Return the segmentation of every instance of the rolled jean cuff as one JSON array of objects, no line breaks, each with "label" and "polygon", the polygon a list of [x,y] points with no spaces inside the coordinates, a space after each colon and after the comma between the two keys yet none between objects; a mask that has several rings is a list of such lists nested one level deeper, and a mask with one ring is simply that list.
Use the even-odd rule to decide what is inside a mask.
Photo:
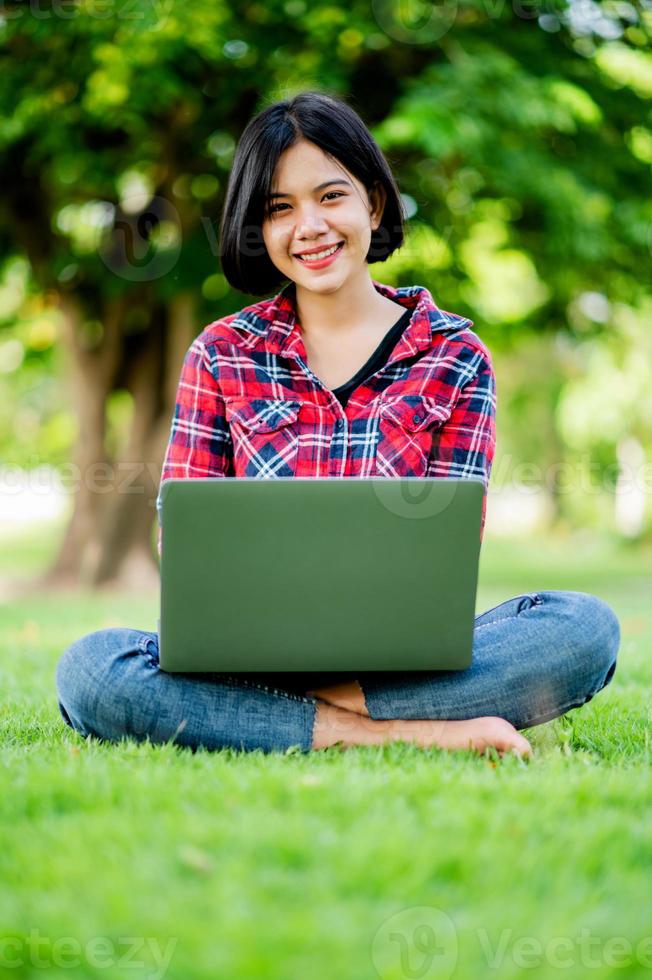
[{"label": "rolled jean cuff", "polygon": [[[297,749],[305,754],[312,750],[317,709],[317,699],[276,688],[272,685],[257,683],[241,675],[227,675],[220,678],[226,687],[232,686],[238,689],[238,714],[243,721],[248,715],[249,719],[242,727],[244,734],[240,739],[235,735],[226,738],[231,747],[248,751],[259,749],[264,752],[286,752],[290,749]],[[220,728],[216,726],[203,727],[198,737],[198,744],[212,750],[225,747],[225,735],[223,731],[217,739],[213,737],[213,731]]]},{"label": "rolled jean cuff", "polygon": [[[397,671],[383,674],[365,673],[359,673],[357,679],[364,697],[365,706],[369,716],[373,720],[384,720],[401,717],[401,710],[398,706],[401,701],[401,693],[400,681],[409,678],[417,681],[421,673],[424,678],[432,675],[432,671],[401,672]],[[410,717],[409,709],[403,716]],[[424,717],[428,716],[427,711]]]}]

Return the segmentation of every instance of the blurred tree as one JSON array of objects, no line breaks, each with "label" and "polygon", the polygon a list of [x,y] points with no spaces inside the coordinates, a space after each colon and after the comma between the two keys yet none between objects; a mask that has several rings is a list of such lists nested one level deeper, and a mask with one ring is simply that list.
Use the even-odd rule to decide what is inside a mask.
[{"label": "blurred tree", "polygon": [[[545,10],[465,2],[454,9],[432,7],[427,23],[411,25],[402,19],[403,5],[275,0],[230,5],[222,0],[135,2],[115,7],[104,0],[66,0],[50,7],[4,2],[0,16],[3,68],[0,74],[0,170],[5,190],[0,205],[0,263],[27,257],[33,287],[56,312],[78,425],[73,460],[81,475],[70,525],[47,581],[116,582],[134,565],[157,572],[151,529],[161,461],[170,426],[182,355],[202,325],[252,300],[230,291],[219,271],[215,230],[235,144],[247,120],[267,102],[306,88],[341,92],[368,121],[391,162],[411,213],[409,242],[384,266],[371,266],[375,279],[424,282],[447,307],[474,317],[490,345],[509,349],[525,331],[576,331],[567,307],[588,289],[638,310],[649,285],[640,273],[649,261],[652,215],[649,191],[651,151],[649,13],[627,4],[547,4]],[[118,451],[107,437],[107,407],[118,391],[130,392],[132,409],[128,438]],[[589,332],[597,337],[609,332],[609,324],[592,320]]]}]

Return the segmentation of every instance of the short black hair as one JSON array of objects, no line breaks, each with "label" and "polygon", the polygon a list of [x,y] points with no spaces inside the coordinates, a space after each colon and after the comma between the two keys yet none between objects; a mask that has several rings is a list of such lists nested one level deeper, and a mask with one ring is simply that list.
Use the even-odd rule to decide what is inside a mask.
[{"label": "short black hair", "polygon": [[398,188],[386,159],[367,127],[353,108],[338,97],[318,91],[303,91],[292,98],[276,102],[263,109],[248,123],[239,140],[229,178],[219,231],[220,257],[223,274],[233,288],[254,296],[263,296],[276,290],[288,280],[271,261],[263,240],[262,227],[277,161],[283,152],[303,137],[336,159],[370,191],[379,183],[385,188],[386,200],[380,225],[372,234],[366,261],[371,263],[384,261],[403,244],[405,211]]}]

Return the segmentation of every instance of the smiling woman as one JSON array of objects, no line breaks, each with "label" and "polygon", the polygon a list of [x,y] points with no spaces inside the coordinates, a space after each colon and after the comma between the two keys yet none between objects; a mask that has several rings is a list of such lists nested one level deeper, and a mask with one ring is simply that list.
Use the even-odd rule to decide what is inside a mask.
[{"label": "smiling woman", "polygon": [[[232,286],[251,295],[264,295],[280,287],[286,279],[297,283],[299,299],[302,286],[332,292],[355,272],[358,287],[369,277],[366,263],[382,262],[403,244],[405,212],[396,181],[383,154],[358,114],[347,103],[321,92],[303,92],[290,101],[277,102],[262,110],[246,127],[240,139],[229,180],[220,229],[220,255],[223,272]],[[334,263],[310,265],[311,271],[329,270],[318,282],[308,276],[305,253],[319,252],[341,243],[340,253]],[[375,302],[368,289],[365,296]]]},{"label": "smiling woman", "polygon": [[[342,101],[315,91],[267,107],[247,125],[236,151],[221,224],[222,270],[232,287],[259,297],[288,282],[277,294],[210,323],[192,343],[184,358],[161,481],[171,478],[386,477],[440,477],[489,480],[495,445],[495,382],[491,354],[466,317],[440,309],[427,288],[417,285],[389,286],[370,278],[369,264],[386,260],[403,242],[403,214],[399,192],[385,158],[360,117]],[[476,617],[471,668],[400,674],[402,650],[397,648],[395,671],[336,678],[325,675],[169,674],[159,668],[157,634],[141,630],[101,630],[79,640],[64,653],[56,672],[62,718],[79,731],[117,740],[124,735],[197,747],[283,750],[298,745],[304,752],[341,742],[354,746],[401,739],[423,745],[530,753],[529,742],[517,730],[544,722],[588,701],[613,677],[620,636],[619,620],[605,602],[587,593],[547,591],[516,596]],[[387,553],[387,591],[379,599],[393,609],[391,557]],[[337,616],[337,609],[323,609],[324,616]]]},{"label": "smiling woman", "polygon": [[[346,293],[358,295],[364,285],[359,274],[364,271],[373,232],[377,230],[387,194],[380,182],[376,180],[369,194],[364,184],[353,176],[328,177],[342,169],[323,150],[302,138],[283,154],[276,169],[275,183],[296,188],[294,194],[284,191],[270,191],[262,227],[265,246],[274,265],[288,277],[296,281],[298,301],[302,306],[304,283],[307,291],[332,291],[348,279]],[[311,273],[328,269],[333,274],[315,278]],[[313,188],[314,175],[321,175],[326,178]],[[296,263],[311,271],[305,277]]]}]

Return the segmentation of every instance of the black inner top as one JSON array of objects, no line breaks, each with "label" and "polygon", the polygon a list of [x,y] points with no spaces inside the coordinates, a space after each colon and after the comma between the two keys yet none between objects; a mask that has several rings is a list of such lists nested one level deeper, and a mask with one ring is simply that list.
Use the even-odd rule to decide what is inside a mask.
[{"label": "black inner top", "polygon": [[332,390],[332,392],[345,409],[349,398],[353,391],[367,379],[379,371],[387,361],[411,319],[413,309],[407,308],[396,323],[389,330],[376,349],[365,363],[349,381]]}]

